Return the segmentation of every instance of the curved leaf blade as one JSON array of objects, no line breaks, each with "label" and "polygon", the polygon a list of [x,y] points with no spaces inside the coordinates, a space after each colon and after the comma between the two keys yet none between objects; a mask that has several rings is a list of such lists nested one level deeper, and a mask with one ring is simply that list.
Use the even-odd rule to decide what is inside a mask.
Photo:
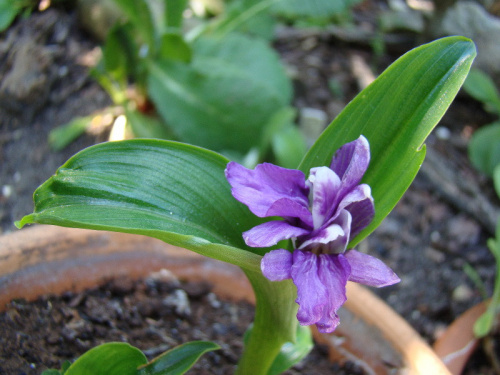
[{"label": "curved leaf blade", "polygon": [[220,346],[210,341],[193,341],[178,346],[160,355],[147,364],[140,367],[137,372],[137,375],[182,375],[194,365],[202,355],[208,352],[220,349]]},{"label": "curved leaf blade", "polygon": [[126,343],[118,342],[113,342],[100,345],[87,351],[70,366],[64,374],[67,375],[137,375],[137,368],[147,362],[145,355],[138,349]]},{"label": "curved leaf blade", "polygon": [[128,141],[99,144],[85,149],[70,159],[48,180],[36,190],[34,195],[35,207],[34,213],[23,218],[18,224],[39,223],[140,234],[160,239],[168,243],[186,248],[207,256],[232,263],[248,270],[258,271],[261,257],[254,253],[263,250],[247,247],[240,234],[261,222],[247,208],[232,197],[229,186],[224,175],[227,159],[216,153],[192,146],[169,141],[137,139]]},{"label": "curved leaf blade", "polygon": [[456,95],[466,77],[476,53],[474,43],[465,37],[449,37],[435,41],[412,50],[396,61],[369,86],[359,94],[329,126],[311,148],[299,167],[306,175],[313,166],[329,165],[333,152],[344,144],[357,138],[362,134],[369,140],[371,148],[371,162],[363,181],[371,186],[376,208],[375,217],[370,225],[349,243],[352,248],[376,228],[394,207],[414,179],[425,157],[425,139],[441,118]]}]

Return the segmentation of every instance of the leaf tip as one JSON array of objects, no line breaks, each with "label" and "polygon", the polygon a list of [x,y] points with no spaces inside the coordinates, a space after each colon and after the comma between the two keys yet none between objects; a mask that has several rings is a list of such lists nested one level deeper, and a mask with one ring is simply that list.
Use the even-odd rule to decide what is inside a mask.
[{"label": "leaf tip", "polygon": [[33,216],[33,214],[32,214],[24,216],[21,220],[19,220],[14,222],[14,225],[17,227],[15,228],[21,229],[27,224],[29,224],[34,223]]}]

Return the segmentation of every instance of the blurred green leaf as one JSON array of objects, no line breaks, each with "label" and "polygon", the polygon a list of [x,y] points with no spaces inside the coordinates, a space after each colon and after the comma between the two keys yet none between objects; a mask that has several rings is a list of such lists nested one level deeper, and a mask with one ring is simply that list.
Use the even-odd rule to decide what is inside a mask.
[{"label": "blurred green leaf", "polygon": [[307,147],[303,135],[296,126],[292,124],[289,124],[279,132],[275,134],[272,140],[272,148],[277,164],[286,168],[295,169],[304,156],[307,150]]},{"label": "blurred green leaf", "polygon": [[212,34],[220,36],[235,32],[239,32],[256,36],[265,40],[272,40],[274,33],[276,22],[273,16],[270,12],[270,7],[278,1],[284,0],[237,0],[228,3],[225,11],[217,19],[206,26],[205,34],[208,35]]},{"label": "blurred green leaf", "polygon": [[471,69],[471,70],[464,84],[465,91],[474,98],[482,102],[485,106],[485,110],[500,115],[500,95],[496,86],[492,79],[485,73],[478,69]]},{"label": "blurred green leaf", "polygon": [[150,50],[154,50],[156,41],[156,32],[154,24],[154,21],[151,9],[148,4],[147,0],[115,0],[116,3],[124,13],[133,25],[136,32],[142,39],[143,42],[147,44]]},{"label": "blurred green leaf", "polygon": [[159,58],[164,59],[170,59],[180,61],[185,63],[189,63],[191,61],[192,55],[191,47],[186,43],[181,35],[174,33],[167,33],[161,36],[161,43],[159,51]]},{"label": "blurred green leaf", "polygon": [[473,328],[474,334],[477,338],[481,338],[487,336],[491,330],[494,321],[495,315],[492,311],[488,310],[479,317],[474,324]]},{"label": "blurred green leaf", "polygon": [[165,9],[165,23],[168,28],[180,28],[182,25],[183,17],[183,13],[186,7],[187,0],[170,0],[164,1]]},{"label": "blurred green leaf", "polygon": [[140,367],[137,372],[137,375],[182,375],[194,365],[202,355],[208,352],[220,349],[220,346],[212,342],[206,341],[192,341],[178,346],[160,355],[150,362]]},{"label": "blurred green leaf", "polygon": [[449,37],[415,48],[400,58],[387,69],[369,86],[356,97],[329,126],[311,148],[300,165],[300,169],[307,174],[312,167],[330,164],[333,152],[346,143],[355,140],[362,134],[369,140],[371,149],[371,163],[362,181],[371,186],[375,204],[375,216],[371,224],[351,242],[350,247],[354,246],[375,229],[394,207],[414,179],[425,157],[425,139],[441,118],[454,98],[466,77],[476,53],[474,42],[462,37]]},{"label": "blurred green leaf", "polygon": [[109,75],[118,83],[122,90],[126,90],[128,78],[132,76],[137,79],[136,74],[138,62],[138,48],[133,39],[133,30],[129,24],[125,25],[117,24],[109,31],[102,49],[102,56],[105,72]]},{"label": "blurred green leaf", "polygon": [[200,39],[193,45],[194,55],[192,65],[187,65],[171,61],[149,62],[149,93],[165,123],[170,127],[179,140],[218,151],[235,149],[244,154],[260,142],[264,127],[274,113],[283,106],[287,106],[291,98],[291,85],[276,54],[265,43],[240,36],[231,35],[223,40]]},{"label": "blurred green leaf", "polygon": [[500,164],[498,164],[495,168],[493,172],[493,177],[494,187],[498,197],[500,197]]},{"label": "blurred green leaf", "polygon": [[344,12],[352,6],[363,1],[361,0],[316,0],[312,1],[294,0],[277,0],[273,6],[272,11],[289,18],[312,17],[317,17],[322,18],[329,17]]},{"label": "blurred green leaf", "polygon": [[21,226],[31,223],[39,223],[141,234],[160,239],[168,243],[186,248],[207,256],[235,264],[249,270],[260,272],[260,257],[254,253],[263,253],[266,249],[250,248],[245,245],[241,233],[263,221],[232,197],[224,172],[228,160],[213,152],[192,146],[168,141],[152,140],[131,140],[120,142],[111,142],[92,146],[75,155],[58,170],[56,174],[39,187],[34,194],[35,208],[33,214],[25,216],[17,225]]},{"label": "blurred green leaf", "polygon": [[[202,72],[207,73],[214,71],[221,75],[228,70],[243,76],[261,86],[262,95],[267,94],[273,97],[282,105],[287,105],[291,102],[293,94],[292,85],[281,62],[280,57],[269,45],[261,40],[236,33],[221,37],[202,37],[196,40],[193,45],[195,56],[194,64],[195,68]],[[273,113],[280,108],[275,108]]]},{"label": "blurred green leaf", "polygon": [[134,110],[126,110],[126,115],[127,121],[131,128],[133,133],[136,138],[149,138],[168,139],[172,139],[173,135],[162,122],[158,118],[150,116],[145,115],[138,111]]},{"label": "blurred green leaf", "polygon": [[113,342],[100,345],[86,352],[71,365],[65,373],[65,375],[137,375],[137,368],[147,362],[145,355],[138,349],[126,343],[118,342]]},{"label": "blurred green leaf", "polygon": [[0,32],[6,30],[11,24],[14,20],[17,15],[21,12],[22,6],[21,2],[14,0],[0,0]]},{"label": "blurred green leaf", "polygon": [[475,131],[469,143],[468,149],[469,157],[473,165],[479,170],[489,176],[492,177],[495,167],[500,164],[500,121],[492,124],[484,126]]},{"label": "blurred green leaf", "polygon": [[90,127],[92,122],[93,116],[87,116],[83,117],[77,117],[73,119],[67,124],[57,127],[50,131],[48,138],[48,141],[51,148],[56,151],[59,151],[63,149],[86,131]]}]

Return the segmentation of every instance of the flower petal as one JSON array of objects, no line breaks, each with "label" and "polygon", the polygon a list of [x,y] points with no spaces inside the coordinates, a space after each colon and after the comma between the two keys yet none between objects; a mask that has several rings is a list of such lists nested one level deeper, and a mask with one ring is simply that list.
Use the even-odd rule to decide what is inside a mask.
[{"label": "flower petal", "polygon": [[302,222],[301,224],[306,227],[312,229],[313,225],[313,221],[311,213],[309,209],[302,204],[298,202],[285,198],[278,200],[272,204],[267,212],[266,216],[280,216],[286,219],[294,218],[298,218]]},{"label": "flower petal", "polygon": [[342,210],[335,220],[326,227],[314,232],[310,236],[305,236],[305,240],[300,244],[299,249],[313,251],[330,254],[338,254],[344,252],[350,239],[351,215],[347,210]]},{"label": "flower petal", "polygon": [[317,255],[306,251],[296,250],[293,254],[293,263],[291,271],[292,278],[297,288],[297,297],[296,301],[299,305],[297,317],[301,325],[307,325],[316,324],[320,332],[332,332],[340,322],[336,312],[346,300],[346,294],[345,287],[350,271],[350,266],[343,255],[326,255],[328,254]]},{"label": "flower petal", "polygon": [[286,250],[282,249],[276,249],[278,250],[273,250],[265,254],[261,261],[261,268],[263,275],[267,278],[272,281],[280,281],[291,278],[292,259],[293,259],[292,253]]},{"label": "flower petal", "polygon": [[[257,165],[253,171],[235,162],[230,162],[227,166],[225,172],[226,177],[232,188],[232,193],[235,198],[242,203],[248,206],[251,211],[259,217],[277,216],[283,216],[278,212],[268,213],[271,206],[277,201],[281,199],[285,199],[298,205],[308,208],[308,188],[305,183],[305,177],[302,171],[287,169],[267,163]],[[286,216],[299,217],[291,215],[288,211]]]},{"label": "flower petal", "polygon": [[338,150],[332,160],[330,167],[340,178],[342,182],[343,191],[348,191],[360,182],[369,165],[370,157],[370,150],[368,141],[364,136],[360,136],[357,140],[346,144]]},{"label": "flower petal", "polygon": [[244,240],[247,245],[253,247],[268,247],[276,244],[282,240],[300,236],[309,233],[309,230],[293,226],[285,221],[270,221],[259,225],[243,233]]},{"label": "flower petal", "polygon": [[334,171],[327,167],[319,167],[317,168],[312,168],[308,180],[307,180],[311,187],[312,197],[312,216],[314,229],[318,229],[333,215],[336,205],[341,185],[340,179]]},{"label": "flower petal", "polygon": [[345,257],[349,263],[351,269],[351,273],[349,277],[349,281],[352,281],[375,287],[381,287],[391,285],[399,282],[400,278],[386,265],[380,260],[369,255],[353,250],[351,250],[345,253]]},{"label": "flower petal", "polygon": [[370,223],[374,216],[375,210],[372,196],[371,195],[371,188],[365,184],[361,184],[352,189],[350,192],[345,195],[339,204],[338,210],[344,209],[350,212],[352,219],[350,234],[351,238],[353,238]]}]

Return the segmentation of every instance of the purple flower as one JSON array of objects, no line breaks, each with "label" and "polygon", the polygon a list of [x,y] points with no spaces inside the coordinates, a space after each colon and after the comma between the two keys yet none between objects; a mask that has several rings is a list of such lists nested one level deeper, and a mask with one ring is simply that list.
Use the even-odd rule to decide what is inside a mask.
[{"label": "purple flower", "polygon": [[345,251],[349,241],[370,223],[374,215],[374,206],[370,187],[360,182],[369,164],[370,154],[368,141],[362,135],[358,139],[341,147],[334,156],[329,167],[312,168],[307,180],[301,171],[282,168],[268,163],[258,165],[252,171],[234,162],[229,163],[225,172],[235,198],[249,207],[254,214],[260,217],[280,217],[284,220],[272,220],[253,228],[242,234],[246,244],[253,247],[270,247],[285,239],[291,239],[295,249],[293,253],[285,249],[272,250],[263,257],[261,267],[264,276],[273,282],[291,278],[297,287],[298,319],[301,325],[316,324],[320,332],[332,332],[339,323],[337,311],[346,300],[346,284],[348,280],[376,287],[391,285],[400,281],[396,274],[380,260],[354,250]]}]

